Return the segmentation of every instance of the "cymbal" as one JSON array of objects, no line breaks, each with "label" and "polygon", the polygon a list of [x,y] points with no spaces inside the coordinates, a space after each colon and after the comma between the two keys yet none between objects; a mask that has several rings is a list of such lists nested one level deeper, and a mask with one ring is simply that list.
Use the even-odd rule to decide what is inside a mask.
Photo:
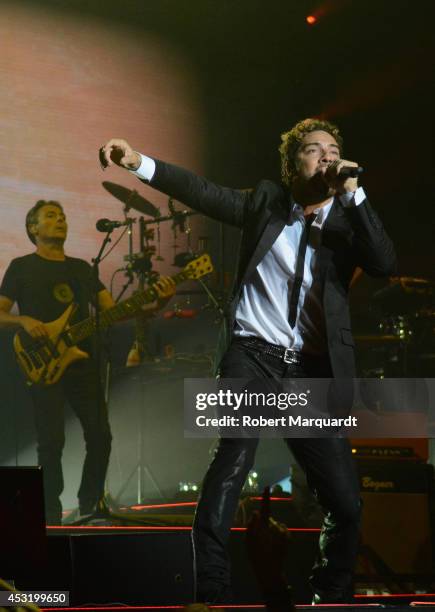
[{"label": "cymbal", "polygon": [[160,213],[159,209],[149,201],[134,190],[129,189],[123,186],[107,181],[103,181],[102,185],[109,193],[129,207],[134,209],[143,214],[154,217],[158,217]]}]

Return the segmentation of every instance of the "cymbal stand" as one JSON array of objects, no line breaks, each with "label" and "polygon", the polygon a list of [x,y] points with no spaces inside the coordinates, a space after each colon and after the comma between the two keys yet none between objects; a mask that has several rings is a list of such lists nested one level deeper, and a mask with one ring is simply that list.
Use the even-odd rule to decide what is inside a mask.
[{"label": "cymbal stand", "polygon": [[134,276],[132,271],[133,259],[133,232],[132,225],[136,222],[136,218],[128,217],[128,213],[132,207],[131,207],[130,203],[138,193],[136,191],[132,191],[132,192],[125,203],[123,211],[125,220],[128,226],[128,255],[123,258],[127,263],[125,270],[125,273],[127,277],[127,282],[123,286],[119,294],[115,300],[118,303],[122,297],[127,289],[134,281]]},{"label": "cymbal stand", "polygon": [[133,234],[132,225],[137,220],[134,218],[130,218],[125,215],[128,226],[129,252],[128,256],[123,257],[127,264],[124,270],[127,280],[121,289],[120,293],[118,295],[115,299],[115,302],[118,303],[128,288],[134,281],[133,266],[134,257],[133,256]]},{"label": "cymbal stand", "polygon": [[147,378],[146,381],[142,380],[143,366],[142,366],[139,373],[139,382],[141,391],[140,395],[141,399],[139,406],[139,426],[137,438],[137,460],[132,470],[116,495],[115,499],[115,503],[119,505],[121,497],[134,477],[136,477],[136,503],[141,504],[145,502],[144,493],[144,486],[145,478],[148,478],[161,500],[165,500],[164,495],[157,482],[155,477],[148,464],[145,463],[145,456],[144,432],[145,428],[144,407],[146,405],[145,392],[145,383],[148,389],[157,383],[162,383],[162,377]]}]

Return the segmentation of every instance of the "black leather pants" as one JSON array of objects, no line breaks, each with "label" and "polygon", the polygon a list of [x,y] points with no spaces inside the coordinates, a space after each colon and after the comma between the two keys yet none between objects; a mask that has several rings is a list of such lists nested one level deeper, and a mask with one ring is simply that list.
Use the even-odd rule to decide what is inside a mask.
[{"label": "black leather pants", "polygon": [[[352,579],[359,539],[360,511],[359,483],[348,440],[341,438],[292,438],[285,441],[306,474],[308,485],[324,511],[325,518],[319,541],[319,553],[314,565],[310,581],[314,592],[341,594],[351,590]],[[258,439],[241,438],[237,439],[221,438],[213,460],[205,476],[192,530],[196,583],[196,601],[212,601],[230,587],[230,567],[227,549],[230,531],[241,491],[246,478],[254,463]],[[227,378],[273,378],[278,379],[296,377],[332,377],[328,359],[314,360],[303,365],[288,365],[278,358],[266,355],[237,339],[232,344],[221,362],[220,375]]]}]

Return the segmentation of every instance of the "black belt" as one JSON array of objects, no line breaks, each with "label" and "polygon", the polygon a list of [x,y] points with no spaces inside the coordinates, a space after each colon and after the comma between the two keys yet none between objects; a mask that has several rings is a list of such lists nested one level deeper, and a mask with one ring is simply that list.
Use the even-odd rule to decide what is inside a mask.
[{"label": "black belt", "polygon": [[245,345],[260,349],[263,354],[267,354],[282,360],[283,361],[288,364],[293,364],[300,365],[308,357],[301,352],[278,345],[272,344],[259,338],[251,336],[246,337],[238,336],[235,339],[239,342],[243,342]]}]

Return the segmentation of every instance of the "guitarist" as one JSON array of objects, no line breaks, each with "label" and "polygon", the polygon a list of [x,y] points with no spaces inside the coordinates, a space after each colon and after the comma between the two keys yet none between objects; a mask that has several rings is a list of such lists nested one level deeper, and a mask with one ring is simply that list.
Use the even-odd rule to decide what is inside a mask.
[{"label": "guitarist", "polygon": [[[4,276],[0,289],[0,326],[19,326],[35,339],[42,339],[48,335],[44,324],[58,318],[73,301],[78,307],[70,323],[75,323],[89,317],[89,305],[94,303],[96,293],[100,310],[105,310],[115,305],[112,296],[99,280],[96,292],[94,286],[91,266],[84,260],[66,256],[64,248],[68,228],[65,214],[60,202],[39,200],[29,211],[26,217],[26,229],[28,237],[36,247],[36,252],[12,260]],[[61,460],[65,440],[63,406],[67,399],[82,425],[86,446],[86,454],[78,496],[80,515],[91,514],[104,493],[104,483],[109,460],[112,438],[106,406],[99,407],[101,383],[93,356],[92,342],[89,338],[79,346],[92,357],[71,364],[57,383],[47,387],[35,386],[30,388],[36,424],[38,464],[43,466],[45,507],[47,524],[61,525],[62,509],[60,497],[64,487]],[[154,286],[159,296],[158,300],[149,306],[146,311],[151,314],[164,305],[174,292],[174,284],[171,279],[163,278]],[[10,312],[15,302],[18,306],[19,316]]]}]

